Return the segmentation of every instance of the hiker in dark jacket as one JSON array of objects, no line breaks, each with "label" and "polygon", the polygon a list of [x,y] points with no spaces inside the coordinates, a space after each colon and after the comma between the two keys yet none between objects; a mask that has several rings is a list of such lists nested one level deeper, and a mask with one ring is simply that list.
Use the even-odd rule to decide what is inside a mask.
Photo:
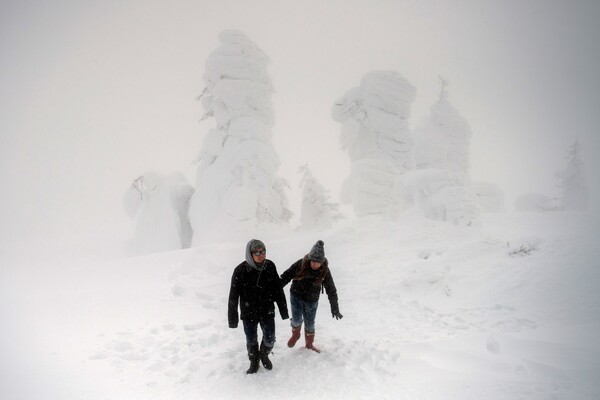
[{"label": "hiker in dark jacket", "polygon": [[332,316],[338,320],[344,317],[339,311],[337,291],[324,252],[324,242],[319,239],[308,254],[296,262],[280,276],[284,287],[293,279],[290,291],[290,300],[292,312],[291,324],[292,328],[292,335],[288,342],[288,347],[294,347],[301,334],[301,328],[303,321],[305,325],[305,347],[320,353],[320,350],[314,346],[315,321],[319,298],[323,287],[329,299]]},{"label": "hiker in dark jacket", "polygon": [[[266,259],[266,248],[262,241],[254,239],[249,241],[246,247],[245,261],[238,265],[234,270],[229,294],[228,313],[229,328],[237,328],[240,317],[243,324],[250,365],[246,373],[251,374],[258,372],[260,360],[266,369],[272,370],[272,363],[268,357],[275,343],[275,314],[274,303],[277,303],[282,320],[289,319],[286,300],[282,285],[275,264],[270,260]],[[258,325],[260,325],[263,334],[260,349],[258,343]],[[238,304],[242,315],[238,318]]]}]

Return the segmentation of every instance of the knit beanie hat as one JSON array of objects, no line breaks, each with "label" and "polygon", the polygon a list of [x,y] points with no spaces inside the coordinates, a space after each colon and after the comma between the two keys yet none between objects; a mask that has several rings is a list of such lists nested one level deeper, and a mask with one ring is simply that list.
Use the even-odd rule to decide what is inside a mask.
[{"label": "knit beanie hat", "polygon": [[266,248],[263,242],[257,239],[254,239],[249,242],[249,251],[252,252],[263,249],[267,249]]},{"label": "knit beanie hat", "polygon": [[322,263],[325,261],[324,244],[323,240],[318,240],[312,248],[309,254],[309,258],[310,260]]},{"label": "knit beanie hat", "polygon": [[266,250],[265,244],[261,241],[256,239],[252,239],[247,243],[246,250],[245,258],[247,263],[250,267],[255,269],[260,270],[264,267],[264,262],[262,266],[257,266],[252,257],[251,253],[258,250],[262,249]]}]

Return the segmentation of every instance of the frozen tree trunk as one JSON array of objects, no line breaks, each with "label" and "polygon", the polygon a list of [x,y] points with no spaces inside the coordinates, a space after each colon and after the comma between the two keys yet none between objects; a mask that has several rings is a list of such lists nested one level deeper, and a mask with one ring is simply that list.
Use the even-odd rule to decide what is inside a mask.
[{"label": "frozen tree trunk", "polygon": [[342,124],[341,141],[342,147],[349,152],[351,163],[351,173],[344,183],[341,196],[344,203],[352,204],[355,212],[358,216],[375,215],[389,216],[396,207],[394,193],[394,184],[404,172],[414,168],[412,149],[412,139],[408,126],[411,105],[415,97],[415,88],[401,75],[392,71],[376,71],[364,76],[359,87],[350,90],[334,104],[332,111],[333,118]]},{"label": "frozen tree trunk", "polygon": [[565,169],[556,173],[555,176],[558,181],[558,186],[562,191],[562,195],[560,203],[560,209],[568,211],[585,211],[588,207],[588,190],[585,177],[585,169],[581,157],[580,145],[576,140],[569,150],[567,158],[568,164]]},{"label": "frozen tree trunk", "polygon": [[215,239],[255,228],[259,225],[271,223],[280,224],[288,221],[291,216],[284,191],[285,182],[276,175],[279,165],[279,160],[271,142],[271,129],[274,123],[271,101],[272,87],[267,71],[268,57],[240,31],[224,31],[219,36],[221,44],[207,59],[204,80],[206,86],[200,98],[205,112],[205,118],[213,118],[217,125],[207,133],[199,155],[196,179],[196,191],[191,201],[190,214],[194,235],[202,240]]}]

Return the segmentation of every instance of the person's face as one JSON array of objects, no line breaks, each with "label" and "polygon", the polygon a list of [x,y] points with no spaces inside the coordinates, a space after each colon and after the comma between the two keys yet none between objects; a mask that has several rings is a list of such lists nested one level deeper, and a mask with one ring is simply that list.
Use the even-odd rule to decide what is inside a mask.
[{"label": "person's face", "polygon": [[311,269],[316,270],[320,268],[322,264],[322,263],[316,261],[312,261],[311,259],[311,265],[310,263]]},{"label": "person's face", "polygon": [[251,253],[253,259],[256,264],[262,264],[264,261],[266,257],[266,250],[264,249],[257,249]]}]

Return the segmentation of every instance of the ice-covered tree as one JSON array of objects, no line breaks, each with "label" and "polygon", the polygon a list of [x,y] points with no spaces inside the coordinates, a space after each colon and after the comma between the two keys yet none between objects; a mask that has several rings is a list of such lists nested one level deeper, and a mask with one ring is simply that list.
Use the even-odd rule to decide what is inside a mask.
[{"label": "ice-covered tree", "polygon": [[478,223],[480,208],[476,194],[469,180],[469,147],[471,131],[467,122],[449,102],[447,90],[448,82],[441,78],[441,89],[439,99],[430,109],[430,115],[423,119],[415,130],[416,141],[415,150],[415,160],[417,169],[425,172],[416,174],[410,187],[418,192],[413,193],[413,199],[421,208],[427,218],[439,220],[450,221],[456,224],[469,226]]},{"label": "ice-covered tree", "polygon": [[302,197],[300,219],[301,227],[305,229],[325,229],[331,227],[334,221],[341,219],[341,214],[339,210],[339,205],[330,201],[329,196],[324,188],[313,175],[307,165],[299,167],[299,171],[302,175],[300,186],[302,190]]},{"label": "ice-covered tree", "polygon": [[291,216],[284,191],[285,182],[276,175],[280,162],[271,141],[271,131],[274,121],[271,99],[273,88],[267,70],[269,60],[265,53],[260,49],[241,32],[229,29],[219,35],[220,45],[207,59],[204,77],[205,88],[199,98],[205,111],[204,119],[213,118],[217,125],[207,133],[197,160],[196,191],[192,199],[190,214],[195,236],[205,234],[213,237],[219,230],[240,229],[243,225],[250,228],[266,223],[278,223],[287,222]]},{"label": "ice-covered tree", "polygon": [[401,173],[414,168],[412,138],[408,125],[411,105],[415,98],[415,88],[399,73],[392,71],[376,71],[367,74],[363,77],[359,86],[348,91],[343,97],[336,101],[332,109],[332,117],[342,124],[341,141],[342,147],[349,152],[351,164],[351,173],[343,184],[341,198],[343,203],[352,204],[355,212],[358,216],[373,215],[389,215],[398,205],[394,202],[393,189]]},{"label": "ice-covered tree", "polygon": [[133,248],[138,253],[147,253],[186,248],[190,246],[192,238],[192,229],[189,221],[188,212],[190,199],[194,190],[188,183],[184,176],[178,173],[167,176],[162,176],[153,172],[148,172],[134,180],[124,196],[124,207],[127,214],[135,220],[135,226],[133,242]]},{"label": "ice-covered tree", "polygon": [[466,183],[465,179],[462,175],[451,171],[436,169],[420,169],[407,172],[400,179],[396,188],[409,198],[409,201],[419,207],[426,218],[434,220],[447,221],[456,225],[471,226],[479,224],[479,204],[475,193]]},{"label": "ice-covered tree", "polygon": [[448,82],[441,77],[441,90],[439,100],[430,108],[430,115],[421,121],[415,130],[415,161],[418,169],[427,169],[432,168],[451,171],[468,177],[469,165],[469,147],[471,135],[469,124],[449,102],[447,88]]},{"label": "ice-covered tree", "polygon": [[577,140],[570,148],[567,157],[567,167],[563,170],[556,172],[555,177],[558,181],[558,186],[562,191],[562,196],[560,202],[560,208],[569,211],[582,211],[587,209],[588,205],[588,190],[585,177],[585,169],[581,157],[581,153],[580,146]]}]

